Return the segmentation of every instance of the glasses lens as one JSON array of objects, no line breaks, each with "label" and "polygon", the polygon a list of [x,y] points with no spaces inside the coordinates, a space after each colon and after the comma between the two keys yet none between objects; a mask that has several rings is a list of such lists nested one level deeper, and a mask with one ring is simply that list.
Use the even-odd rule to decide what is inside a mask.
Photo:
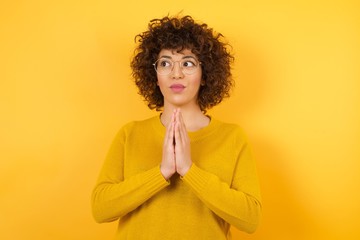
[{"label": "glasses lens", "polygon": [[195,59],[189,59],[181,62],[181,67],[184,74],[192,74],[196,71],[198,64]]},{"label": "glasses lens", "polygon": [[158,59],[155,63],[154,65],[156,70],[158,74],[163,75],[167,75],[171,73],[173,65],[173,62],[171,60],[165,59]]}]

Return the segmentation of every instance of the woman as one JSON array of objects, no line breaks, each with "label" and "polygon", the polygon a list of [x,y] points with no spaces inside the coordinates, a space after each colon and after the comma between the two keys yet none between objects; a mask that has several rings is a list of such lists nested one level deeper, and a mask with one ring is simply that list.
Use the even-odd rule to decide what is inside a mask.
[{"label": "woman", "polygon": [[116,239],[187,239],[231,239],[230,224],[248,233],[254,232],[258,225],[261,209],[259,186],[254,162],[251,157],[249,147],[243,132],[237,125],[223,123],[205,114],[206,110],[220,103],[228,94],[233,84],[230,71],[230,65],[233,58],[222,41],[222,35],[214,33],[207,25],[197,23],[189,16],[151,20],[147,31],[137,36],[138,46],[131,64],[136,85],[150,108],[161,111],[160,115],[146,120],[133,122],[124,126],[115,137],[104,164],[92,196],[93,215],[97,222],[119,221]]}]

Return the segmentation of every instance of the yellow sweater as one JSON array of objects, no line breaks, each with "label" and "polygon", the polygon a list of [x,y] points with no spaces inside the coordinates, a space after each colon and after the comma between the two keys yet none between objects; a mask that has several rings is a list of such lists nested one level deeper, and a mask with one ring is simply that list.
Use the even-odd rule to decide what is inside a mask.
[{"label": "yellow sweater", "polygon": [[191,140],[191,153],[193,164],[187,174],[183,177],[175,175],[167,182],[160,173],[160,166],[165,129],[158,116],[142,121],[132,122],[126,125],[119,131],[114,140],[109,151],[92,195],[92,207],[95,220],[100,223],[113,221],[119,219],[118,228],[115,239],[141,240],[146,239],[163,240],[182,239],[186,240],[231,239],[230,224],[248,233],[254,232],[259,222],[261,207],[259,186],[254,162],[251,157],[249,147],[243,132],[237,125],[225,123],[212,119],[208,126],[195,132],[188,132]]}]

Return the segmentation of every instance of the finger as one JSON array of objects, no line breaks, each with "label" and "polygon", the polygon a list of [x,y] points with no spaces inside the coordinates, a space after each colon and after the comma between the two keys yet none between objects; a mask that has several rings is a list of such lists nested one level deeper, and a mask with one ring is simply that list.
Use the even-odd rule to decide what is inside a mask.
[{"label": "finger", "polygon": [[172,120],[169,124],[169,132],[168,139],[171,140],[173,139],[174,135],[174,123]]},{"label": "finger", "polygon": [[176,130],[176,125],[178,121],[178,115],[177,117],[178,112],[177,114],[177,109],[174,109],[173,113],[174,121],[174,133]]},{"label": "finger", "polygon": [[180,109],[176,109],[175,112],[175,121],[178,122],[180,121],[179,117],[180,111]]},{"label": "finger", "polygon": [[181,140],[185,142],[187,140],[188,136],[187,129],[186,131],[186,126],[185,124],[181,113],[179,113],[180,130],[180,134]]},{"label": "finger", "polygon": [[182,114],[181,110],[179,109],[178,111],[177,118],[180,123],[182,128],[186,128],[184,120]]},{"label": "finger", "polygon": [[177,123],[178,125],[178,129],[177,129],[178,131],[179,139],[181,142],[182,144],[183,142],[183,124],[181,114],[181,112],[178,112],[177,119],[178,119]]},{"label": "finger", "polygon": [[172,129],[171,127],[171,135],[172,139],[171,139],[173,146],[175,143],[175,135],[176,119],[176,109],[174,109],[171,120]]},{"label": "finger", "polygon": [[177,122],[173,125],[175,126],[174,132],[175,136],[174,135],[175,142],[176,144],[180,144],[182,143],[181,141],[181,137],[179,125],[180,125],[179,122]]},{"label": "finger", "polygon": [[171,136],[171,131],[172,125],[171,127],[172,123],[170,122],[169,122],[166,127],[165,138],[164,137],[165,141],[168,141]]},{"label": "finger", "polygon": [[174,113],[171,117],[171,119],[169,123],[167,124],[165,136],[164,140],[166,145],[168,146],[172,146],[174,143],[174,121],[175,123],[174,118],[175,120],[174,115]]}]

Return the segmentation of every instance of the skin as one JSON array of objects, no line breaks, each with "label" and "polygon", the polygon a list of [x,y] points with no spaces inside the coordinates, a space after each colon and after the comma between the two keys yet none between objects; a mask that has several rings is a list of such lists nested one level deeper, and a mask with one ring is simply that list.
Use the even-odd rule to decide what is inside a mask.
[{"label": "skin", "polygon": [[[167,180],[176,173],[183,177],[188,172],[192,165],[190,144],[190,140],[187,131],[196,131],[208,125],[210,120],[201,110],[197,102],[197,99],[202,77],[201,67],[198,67],[196,72],[190,75],[183,74],[179,64],[175,64],[172,72],[168,75],[157,75],[158,85],[164,97],[164,109],[161,116],[161,121],[166,128],[166,133],[164,138],[162,160],[160,168],[162,174]],[[175,61],[179,61],[188,58],[197,58],[190,50],[186,49],[179,53],[168,49],[164,49],[159,52],[159,57],[165,57]],[[178,84],[185,86],[183,90],[179,92],[171,90],[171,85]]]}]

